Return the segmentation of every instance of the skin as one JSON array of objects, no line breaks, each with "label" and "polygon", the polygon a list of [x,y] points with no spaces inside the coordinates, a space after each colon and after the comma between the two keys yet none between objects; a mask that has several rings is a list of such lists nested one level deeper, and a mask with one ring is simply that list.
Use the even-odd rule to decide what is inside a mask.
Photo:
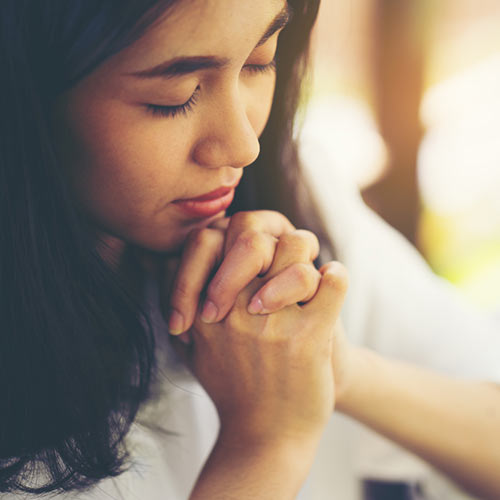
[{"label": "skin", "polygon": [[[306,231],[297,231],[284,216],[271,212],[253,212],[226,218],[223,211],[209,217],[195,217],[179,209],[176,200],[194,198],[224,186],[234,186],[259,153],[259,139],[270,113],[275,84],[274,58],[279,32],[258,44],[287,4],[282,0],[195,0],[181,2],[134,44],[105,62],[58,101],[55,111],[56,128],[60,136],[61,154],[68,167],[68,180],[80,206],[94,226],[103,257],[112,265],[130,247],[146,260],[152,255],[161,255],[161,266],[149,266],[160,282],[164,312],[175,335],[190,330],[190,347],[174,340],[175,345],[216,404],[221,420],[220,436],[191,498],[294,498],[307,473],[319,439],[334,406],[335,394],[331,364],[335,326],[346,288],[346,276],[341,264],[329,263],[317,271],[312,264],[319,251],[317,237]],[[172,78],[144,78],[136,76],[175,58],[198,56],[225,59],[223,67],[205,69]],[[170,117],[151,112],[151,105],[169,107]],[[196,94],[196,99],[185,113],[177,110]],[[200,293],[206,288],[207,300],[202,308]]]}]

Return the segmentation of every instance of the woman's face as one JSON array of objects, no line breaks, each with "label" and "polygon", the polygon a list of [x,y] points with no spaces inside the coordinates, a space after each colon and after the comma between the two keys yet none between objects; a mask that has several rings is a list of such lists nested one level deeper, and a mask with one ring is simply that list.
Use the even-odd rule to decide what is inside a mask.
[{"label": "woman's face", "polygon": [[[137,42],[108,60],[59,100],[56,113],[62,152],[76,197],[101,234],[112,243],[120,240],[156,251],[176,250],[192,229],[207,225],[224,214],[245,167],[253,162],[259,154],[259,139],[269,115],[275,86],[274,59],[279,32],[286,22],[286,2],[282,0],[188,0],[179,2]],[[204,195],[205,200],[191,201]]]}]

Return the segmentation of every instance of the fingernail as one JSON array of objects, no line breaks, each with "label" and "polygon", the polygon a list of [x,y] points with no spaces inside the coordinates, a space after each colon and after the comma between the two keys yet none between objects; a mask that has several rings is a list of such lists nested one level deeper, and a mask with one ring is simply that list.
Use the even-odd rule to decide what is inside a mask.
[{"label": "fingernail", "polygon": [[255,296],[251,301],[248,307],[248,312],[251,314],[257,314],[263,311],[264,307],[262,301],[259,297]]},{"label": "fingernail", "polygon": [[170,315],[168,326],[170,334],[177,335],[181,334],[184,330],[184,317],[177,310],[173,309]]},{"label": "fingernail", "polygon": [[202,313],[201,318],[203,322],[208,323],[213,323],[216,321],[218,314],[218,308],[212,301],[208,300],[205,303]]}]

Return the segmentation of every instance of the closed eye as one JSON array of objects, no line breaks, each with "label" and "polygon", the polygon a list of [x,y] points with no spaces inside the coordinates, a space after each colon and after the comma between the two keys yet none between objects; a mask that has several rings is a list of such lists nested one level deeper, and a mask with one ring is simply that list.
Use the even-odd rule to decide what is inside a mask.
[{"label": "closed eye", "polygon": [[167,106],[163,105],[147,104],[146,107],[154,116],[167,117],[173,118],[179,115],[186,115],[192,110],[198,99],[200,89],[199,85],[190,98],[183,104],[179,105]]},{"label": "closed eye", "polygon": [[[188,101],[180,105],[172,105],[170,106],[164,105],[146,104],[147,109],[153,116],[173,118],[182,115],[186,116],[194,107],[198,100],[200,87],[198,86]],[[264,65],[252,64],[248,64],[243,67],[244,70],[252,74],[263,74],[276,71],[276,59],[274,59],[269,63]]]},{"label": "closed eye", "polygon": [[277,65],[276,63],[276,59],[272,59],[274,60],[265,65],[250,64],[244,65],[243,69],[251,73],[260,73],[275,72],[276,70]]}]

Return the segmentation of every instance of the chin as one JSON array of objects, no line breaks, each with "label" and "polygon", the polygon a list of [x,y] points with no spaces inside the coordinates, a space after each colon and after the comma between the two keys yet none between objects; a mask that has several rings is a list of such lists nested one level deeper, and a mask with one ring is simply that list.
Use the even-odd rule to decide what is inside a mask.
[{"label": "chin", "polygon": [[[171,227],[167,229],[157,228],[148,228],[149,231],[136,234],[123,235],[115,239],[119,241],[123,247],[124,244],[144,253],[155,254],[169,256],[179,256],[182,252],[184,244],[188,236],[192,231],[202,229],[225,217],[225,211],[221,212],[213,216],[202,219],[194,220],[189,220],[175,228]],[[115,247],[120,247],[120,244],[114,244]]]}]

